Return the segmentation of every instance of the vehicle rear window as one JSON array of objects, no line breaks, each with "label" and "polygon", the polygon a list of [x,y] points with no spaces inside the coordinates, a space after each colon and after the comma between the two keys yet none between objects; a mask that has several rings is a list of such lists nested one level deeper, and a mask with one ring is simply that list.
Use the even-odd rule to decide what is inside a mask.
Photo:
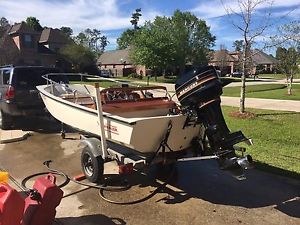
[{"label": "vehicle rear window", "polygon": [[9,83],[10,74],[11,70],[6,69],[8,70],[3,70],[2,74],[3,78],[3,84],[9,84]]},{"label": "vehicle rear window", "polygon": [[[59,72],[54,68],[53,69],[49,68],[18,68],[20,69],[15,69],[13,78],[13,82],[16,87],[20,89],[35,89],[36,86],[39,85],[47,84],[47,82],[42,76],[49,73],[55,73]],[[63,82],[66,79],[62,79]]]}]

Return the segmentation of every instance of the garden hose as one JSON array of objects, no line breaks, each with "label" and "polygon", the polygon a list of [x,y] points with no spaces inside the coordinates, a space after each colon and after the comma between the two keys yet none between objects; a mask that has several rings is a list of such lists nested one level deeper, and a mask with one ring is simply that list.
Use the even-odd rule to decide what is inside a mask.
[{"label": "garden hose", "polygon": [[140,199],[135,200],[126,202],[121,202],[109,199],[110,198],[105,197],[104,193],[105,189],[99,188],[99,195],[101,198],[107,202],[114,204],[121,205],[130,205],[140,203],[145,201],[151,198],[161,191],[169,182],[170,180],[173,176],[175,169],[176,168],[172,168],[172,170],[169,176],[166,181],[161,184],[152,192],[148,195]]},{"label": "garden hose", "polygon": [[[61,188],[65,186],[71,181],[79,185],[91,188],[98,189],[99,191],[99,196],[104,200],[108,202],[113,204],[124,205],[135,204],[140,203],[149,199],[155,195],[161,190],[168,184],[168,182],[173,175],[174,169],[172,171],[170,175],[165,182],[160,185],[152,192],[148,195],[140,199],[135,200],[126,202],[119,202],[105,197],[104,192],[106,191],[115,192],[119,192],[127,190],[129,190],[132,186],[125,181],[123,186],[109,186],[108,183],[115,180],[113,179],[115,178],[109,178],[105,180],[105,184],[95,185],[93,185],[81,182],[74,179],[69,176],[65,173],[59,170],[51,168],[50,167],[51,160],[48,160],[43,163],[46,167],[52,174],[57,175],[64,177],[64,181],[59,185],[57,186]],[[26,185],[27,182],[34,177],[44,175],[50,173],[48,172],[39,172],[41,173],[36,173],[28,176],[23,179],[21,183],[21,189],[26,190],[26,191],[31,190]]]}]

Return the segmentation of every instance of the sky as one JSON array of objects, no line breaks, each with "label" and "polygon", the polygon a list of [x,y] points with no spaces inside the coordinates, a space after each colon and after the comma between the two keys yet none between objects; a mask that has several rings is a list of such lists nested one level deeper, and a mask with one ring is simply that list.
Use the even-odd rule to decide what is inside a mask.
[{"label": "sky", "polygon": [[[183,11],[188,11],[194,14],[200,19],[205,20],[210,28],[211,33],[216,36],[216,42],[215,49],[219,49],[221,45],[232,51],[232,43],[236,40],[242,39],[242,35],[233,23],[239,25],[241,19],[234,15],[228,16],[228,11],[239,11],[237,0],[0,0],[0,17],[6,17],[10,23],[24,21],[29,16],[33,16],[40,20],[40,25],[55,28],[59,28],[63,26],[67,26],[72,28],[75,34],[88,28],[95,29],[100,29],[102,33],[108,37],[109,43],[106,50],[114,50],[117,46],[116,41],[123,31],[132,27],[130,21],[131,14],[138,8],[142,8],[142,16],[139,23],[142,24],[146,21],[153,21],[156,16],[171,16],[176,9]],[[274,35],[278,25],[287,23],[296,20],[300,18],[300,0],[273,0],[271,6],[268,1],[258,7],[258,11],[253,15],[253,22],[254,28],[263,24],[268,24],[268,29],[266,29],[263,36],[258,37],[257,42],[258,45],[267,37]],[[271,16],[265,16],[270,12]]]}]

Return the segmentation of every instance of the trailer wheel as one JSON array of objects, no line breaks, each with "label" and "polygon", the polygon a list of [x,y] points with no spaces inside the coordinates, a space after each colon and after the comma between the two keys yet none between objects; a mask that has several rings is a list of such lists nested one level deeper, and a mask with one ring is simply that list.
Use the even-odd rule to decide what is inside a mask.
[{"label": "trailer wheel", "polygon": [[95,157],[92,152],[88,146],[87,146],[82,150],[81,157],[81,162],[82,170],[86,177],[90,182],[96,183],[100,183],[103,177],[104,167],[104,161],[101,156],[99,156]]}]

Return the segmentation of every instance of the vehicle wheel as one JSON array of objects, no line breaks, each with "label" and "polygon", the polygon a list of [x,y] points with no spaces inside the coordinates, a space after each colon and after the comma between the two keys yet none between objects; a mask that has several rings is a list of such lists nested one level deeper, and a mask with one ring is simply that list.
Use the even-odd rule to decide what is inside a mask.
[{"label": "vehicle wheel", "polygon": [[12,124],[11,125],[11,120],[10,116],[2,112],[4,111],[0,110],[0,127],[2,130],[6,130],[10,129]]},{"label": "vehicle wheel", "polygon": [[86,147],[82,150],[81,157],[81,162],[82,170],[86,177],[89,181],[95,183],[99,183],[102,181],[104,169],[104,161],[101,156],[95,157],[92,152],[88,147]]}]

